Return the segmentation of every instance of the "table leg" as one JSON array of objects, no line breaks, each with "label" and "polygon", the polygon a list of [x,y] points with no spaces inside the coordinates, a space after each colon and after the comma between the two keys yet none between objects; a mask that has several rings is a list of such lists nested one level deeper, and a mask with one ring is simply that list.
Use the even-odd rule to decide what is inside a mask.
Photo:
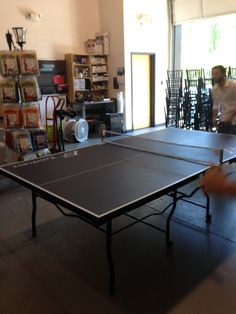
[{"label": "table leg", "polygon": [[177,193],[176,189],[173,193],[173,204],[170,212],[167,219],[166,226],[166,242],[167,246],[171,246],[173,242],[174,241],[170,241],[170,222],[176,207],[177,201]]},{"label": "table leg", "polygon": [[208,195],[204,193],[206,198],[206,223],[210,223],[211,221],[210,206],[210,199]]},{"label": "table leg", "polygon": [[32,223],[32,236],[35,237],[36,235],[36,211],[37,207],[36,194],[33,190],[32,193],[32,221],[31,219]]},{"label": "table leg", "polygon": [[113,261],[111,248],[112,236],[112,222],[110,219],[107,223],[106,236],[106,246],[107,258],[109,270],[109,291],[110,295],[112,295],[114,294],[115,286],[115,279],[114,266]]}]

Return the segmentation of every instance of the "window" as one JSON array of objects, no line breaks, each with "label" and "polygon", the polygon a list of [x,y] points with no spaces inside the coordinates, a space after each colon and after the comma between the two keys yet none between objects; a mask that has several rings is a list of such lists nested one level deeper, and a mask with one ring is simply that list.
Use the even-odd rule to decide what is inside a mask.
[{"label": "window", "polygon": [[175,26],[175,34],[174,57],[175,55],[174,66],[175,69],[192,69],[201,68],[208,70],[212,68],[212,66],[220,64],[227,66],[236,67],[236,40],[235,42],[236,34],[236,14],[231,14],[202,20]]}]

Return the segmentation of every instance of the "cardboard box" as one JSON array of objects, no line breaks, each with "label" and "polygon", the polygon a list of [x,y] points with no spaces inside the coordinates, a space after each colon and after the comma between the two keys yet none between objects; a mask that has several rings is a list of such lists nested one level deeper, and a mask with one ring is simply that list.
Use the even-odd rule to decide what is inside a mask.
[{"label": "cardboard box", "polygon": [[95,44],[95,55],[103,55],[103,45],[99,42]]},{"label": "cardboard box", "polygon": [[99,44],[103,46],[102,53],[104,55],[108,55],[109,53],[109,32],[98,32],[95,34],[96,40],[96,44]]},{"label": "cardboard box", "polygon": [[90,55],[94,55],[95,54],[95,50],[96,40],[94,39],[87,39],[89,40],[85,41],[85,49],[86,53]]}]

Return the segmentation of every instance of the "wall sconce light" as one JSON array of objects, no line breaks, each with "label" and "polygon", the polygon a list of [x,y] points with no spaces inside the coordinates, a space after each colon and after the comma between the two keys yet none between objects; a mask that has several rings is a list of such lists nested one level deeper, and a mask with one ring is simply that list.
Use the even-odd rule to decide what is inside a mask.
[{"label": "wall sconce light", "polygon": [[152,18],[149,14],[145,13],[138,13],[137,16],[137,20],[140,26],[141,24],[141,26],[144,25],[151,24],[152,22]]},{"label": "wall sconce light", "polygon": [[35,12],[31,12],[33,13],[29,13],[27,16],[28,19],[34,22],[37,22],[42,20],[43,16],[42,14]]},{"label": "wall sconce light", "polygon": [[16,41],[18,45],[19,45],[22,50],[23,48],[23,46],[26,42],[26,34],[27,28],[23,27],[13,27],[12,29],[15,36]]}]

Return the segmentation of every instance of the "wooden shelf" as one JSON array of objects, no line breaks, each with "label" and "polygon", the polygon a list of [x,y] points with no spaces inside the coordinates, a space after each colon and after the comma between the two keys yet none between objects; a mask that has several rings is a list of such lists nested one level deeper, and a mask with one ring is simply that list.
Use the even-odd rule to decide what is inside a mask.
[{"label": "wooden shelf", "polygon": [[[66,54],[65,56],[67,72],[67,80],[69,87],[68,93],[68,97],[70,102],[76,102],[77,100],[81,101],[81,99],[85,101],[89,98],[90,99],[96,99],[99,92],[102,99],[104,93],[104,97],[108,98],[108,85],[109,79],[107,69],[108,69],[107,62],[107,56],[99,55],[100,56],[95,55],[75,54]],[[86,89],[77,89],[75,85],[75,80],[87,80],[87,84]],[[101,88],[97,89],[93,87],[102,83],[106,85]],[[87,76],[82,76],[83,71],[86,71]],[[78,100],[78,93],[80,93],[80,97]],[[89,91],[91,93],[88,95]],[[83,85],[83,82],[80,83]]]}]

